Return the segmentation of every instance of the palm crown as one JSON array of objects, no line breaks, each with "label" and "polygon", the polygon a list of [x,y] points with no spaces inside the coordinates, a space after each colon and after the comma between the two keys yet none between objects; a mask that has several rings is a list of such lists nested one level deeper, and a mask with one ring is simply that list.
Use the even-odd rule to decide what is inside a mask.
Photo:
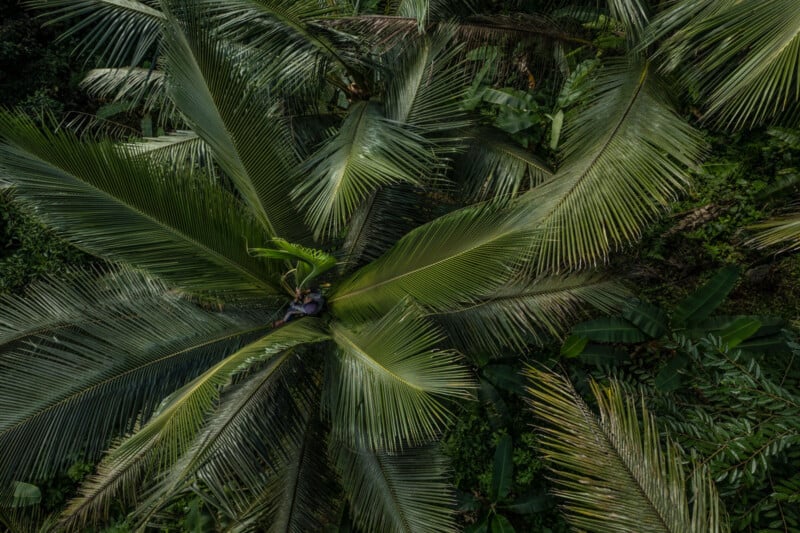
[{"label": "palm crown", "polygon": [[[470,81],[459,28],[443,25],[429,34],[405,31],[401,47],[391,39],[357,40],[316,2],[257,1],[63,2],[57,4],[94,26],[90,36],[111,62],[134,61],[157,46],[159,68],[148,73],[110,69],[92,73],[92,83],[124,93],[142,88],[191,130],[129,144],[81,139],[65,131],[53,132],[7,112],[0,115],[0,178],[13,187],[13,194],[68,240],[115,265],[42,282],[23,297],[6,297],[0,316],[0,397],[7,408],[0,415],[0,480],[5,486],[48,476],[79,452],[94,458],[114,440],[95,473],[62,517],[62,528],[100,520],[114,498],[138,503],[133,517],[141,525],[153,520],[174,495],[193,489],[216,507],[232,529],[318,530],[345,509],[359,529],[374,531],[451,530],[453,526],[445,463],[432,444],[449,418],[448,403],[471,395],[473,381],[462,354],[520,348],[542,332],[556,332],[579,303],[608,308],[617,303],[620,287],[576,270],[602,260],[611,248],[631,240],[686,182],[685,170],[703,151],[698,135],[674,114],[655,71],[635,56],[606,61],[566,122],[561,163],[554,171],[496,131],[474,128],[476,120],[462,109],[464,90]],[[272,327],[297,288],[322,285],[329,305],[324,313]],[[453,175],[456,161],[471,172]]]}]

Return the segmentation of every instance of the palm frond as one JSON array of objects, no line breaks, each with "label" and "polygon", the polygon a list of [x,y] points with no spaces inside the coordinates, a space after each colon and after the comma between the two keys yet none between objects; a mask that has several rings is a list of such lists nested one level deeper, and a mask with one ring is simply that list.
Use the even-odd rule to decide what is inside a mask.
[{"label": "palm frond", "polygon": [[422,214],[423,198],[421,189],[405,184],[384,187],[371,195],[355,212],[350,220],[344,242],[341,247],[343,270],[349,272],[369,261],[373,260],[383,254],[405,234],[416,226]]},{"label": "palm frond", "polygon": [[471,142],[466,153],[457,159],[456,169],[468,198],[481,201],[493,198],[512,198],[552,178],[553,172],[546,163],[529,151],[523,148],[501,131],[491,128],[481,128],[471,133]]},{"label": "palm frond", "polygon": [[433,154],[427,142],[417,134],[386,118],[377,102],[359,102],[350,106],[348,114],[337,133],[306,161],[302,169],[310,174],[294,191],[293,195],[307,211],[306,220],[313,227],[318,238],[339,234],[355,210],[379,187],[400,182],[418,184],[424,180],[433,161]]},{"label": "palm frond", "polygon": [[654,22],[656,33],[678,30],[666,42],[660,53],[668,58],[667,69],[679,69],[683,81],[698,92],[708,105],[706,117],[720,124],[736,128],[761,124],[795,108],[800,100],[800,15],[793,0],[773,0],[768,2],[718,0],[701,2],[685,1],[677,3]]},{"label": "palm frond", "polygon": [[78,36],[81,41],[78,50],[88,56],[99,57],[109,65],[138,65],[161,37],[162,26],[165,21],[164,14],[157,8],[158,2],[150,0],[29,0],[26,5],[43,11],[49,17],[48,24],[57,24],[64,21],[75,20],[61,38]]},{"label": "palm frond", "polygon": [[665,90],[648,65],[622,59],[607,61],[598,76],[585,104],[567,126],[563,155],[564,162],[553,178],[522,196],[520,203],[535,206],[539,210],[530,221],[540,230],[541,245],[536,263],[538,271],[552,271],[594,264],[606,258],[609,250],[637,239],[643,227],[661,213],[676,194],[689,184],[688,169],[696,164],[705,149],[701,135],[677,115],[670,105]]},{"label": "palm frond", "polygon": [[756,225],[751,226],[751,229],[761,230],[747,242],[758,248],[765,248],[780,245],[784,245],[783,251],[793,251],[800,248],[800,213],[772,219]]},{"label": "palm frond", "polygon": [[217,170],[213,152],[207,144],[192,131],[178,130],[161,136],[145,138],[135,142],[126,143],[130,151],[171,168],[188,168],[200,170],[217,179]]},{"label": "palm frond", "polygon": [[333,522],[341,507],[340,488],[336,482],[337,477],[327,457],[327,437],[324,424],[312,414],[296,421],[299,431],[291,435],[291,441],[287,446],[286,458],[275,465],[277,472],[268,480],[263,489],[237,515],[237,523],[231,530],[238,533],[259,531],[303,533],[307,531],[320,531]]},{"label": "palm frond", "polygon": [[329,299],[329,303],[339,317],[362,318],[384,313],[409,296],[422,305],[433,310],[447,310],[478,298],[512,279],[516,268],[530,256],[532,240],[526,224],[531,215],[527,209],[523,211],[503,210],[495,206],[481,206],[462,209],[439,218],[410,232],[380,258],[357,271],[335,288]]},{"label": "palm frond", "polygon": [[648,8],[647,3],[640,0],[608,0],[608,6],[611,17],[621,22],[625,29],[627,39],[630,44],[637,44],[644,34],[649,21]]},{"label": "palm frond", "polygon": [[110,451],[100,464],[96,474],[83,484],[80,496],[72,501],[62,516],[62,526],[69,529],[79,526],[90,519],[95,521],[107,514],[111,499],[131,500],[147,472],[151,476],[172,466],[188,451],[218,401],[221,389],[230,382],[232,376],[262,361],[268,361],[269,366],[279,368],[291,355],[291,348],[300,344],[319,342],[326,339],[316,319],[306,318],[291,323],[264,336],[227,356],[169,397],[154,416],[136,432]]},{"label": "palm frond", "polygon": [[234,183],[242,196],[270,237],[281,236],[295,242],[303,240],[305,232],[301,219],[287,199],[292,186],[293,167],[296,162],[291,143],[291,136],[280,114],[279,105],[265,89],[256,87],[253,81],[254,72],[247,69],[254,64],[252,55],[214,37],[196,18],[199,14],[189,10],[183,14],[185,21],[171,20],[169,34],[166,40],[166,69],[170,77],[170,95],[197,133],[213,150],[217,161]]},{"label": "palm frond", "polygon": [[398,57],[389,59],[392,69],[392,77],[387,80],[385,103],[387,118],[405,124],[412,130],[434,143],[436,154],[442,156],[458,149],[462,139],[455,133],[471,124],[461,106],[467,84],[467,76],[463,65],[459,60],[463,50],[453,40],[454,30],[450,27],[444,27],[434,33],[405,42]]},{"label": "palm frond", "polygon": [[179,123],[181,119],[176,108],[168,97],[166,86],[166,77],[163,71],[153,68],[99,68],[90,70],[81,82],[81,87],[89,94],[99,99],[117,102],[133,102],[141,106],[144,112],[158,112],[160,122],[164,123],[168,120]]},{"label": "palm frond", "polygon": [[635,399],[625,396],[619,383],[613,382],[605,389],[591,381],[591,387],[598,404],[600,416],[594,415],[566,378],[559,375],[528,368],[527,374],[529,378],[532,410],[541,421],[541,449],[556,475],[557,495],[565,501],[564,508],[568,519],[575,528],[597,532],[641,531],[683,533],[703,533],[727,531],[724,515],[713,481],[706,467],[696,465],[690,483],[693,495],[690,503],[680,448],[672,442],[662,446],[654,417],[647,410],[642,400],[640,422]]},{"label": "palm frond", "polygon": [[280,291],[271,280],[273,276],[267,265],[248,255],[247,244],[266,240],[262,231],[234,197],[206,178],[175,171],[107,142],[96,144],[83,142],[66,132],[54,134],[40,130],[31,120],[3,114],[0,118],[0,181],[13,187],[14,197],[35,209],[42,220],[79,247],[96,254],[143,268],[182,288],[199,293],[219,292],[228,295],[253,297]]},{"label": "palm frond", "polygon": [[435,448],[425,447],[406,450],[401,454],[376,452],[366,448],[353,448],[338,442],[332,452],[342,479],[342,484],[348,496],[350,511],[356,525],[363,531],[379,531],[388,533],[420,531],[433,532],[457,532],[453,512],[455,499],[447,481],[448,474],[446,460]]},{"label": "palm frond", "polygon": [[459,348],[466,350],[484,350],[495,355],[507,354],[509,350],[525,351],[531,342],[539,344],[544,342],[543,334],[559,337],[587,305],[605,313],[619,308],[627,292],[620,284],[597,275],[587,274],[575,274],[568,276],[554,276],[531,280],[517,280],[494,291],[478,302],[432,316],[436,321],[442,325]]},{"label": "palm frond", "polygon": [[26,297],[6,296],[1,316],[3,345],[0,349],[0,400],[6,408],[0,414],[0,444],[5,451],[0,462],[0,480],[45,478],[61,467],[78,449],[94,460],[111,437],[130,430],[137,421],[147,420],[164,397],[265,329],[251,318],[206,311],[167,292],[163,285],[140,274],[128,271],[112,271],[103,276],[92,273],[75,273],[69,282],[46,281],[34,287]]},{"label": "palm frond", "polygon": [[474,384],[467,370],[459,364],[459,357],[455,352],[436,349],[443,338],[442,334],[414,308],[400,305],[380,320],[354,329],[337,322],[331,325],[331,334],[339,349],[337,355],[329,358],[325,394],[331,417],[334,437],[339,440],[377,449],[396,449],[410,443],[414,445],[426,442],[437,434],[449,418],[449,413],[439,400],[448,397],[469,397]]},{"label": "palm frond", "polygon": [[[319,438],[319,432],[311,420],[319,409],[320,375],[308,361],[309,354],[287,353],[287,357],[271,361],[266,368],[248,376],[222,396],[220,408],[211,416],[205,428],[188,451],[169,471],[134,513],[137,520],[142,525],[186,487],[199,481],[212,496],[217,506],[232,510],[232,518],[237,521],[263,523],[265,518],[274,523],[280,516],[283,523],[302,522],[302,516],[312,517],[316,506],[301,494],[296,493],[304,486],[308,491],[313,489],[306,477],[321,478],[327,470],[320,466],[314,474],[306,471],[312,458],[308,456],[309,438]],[[324,452],[311,464],[319,464],[324,456]]]}]

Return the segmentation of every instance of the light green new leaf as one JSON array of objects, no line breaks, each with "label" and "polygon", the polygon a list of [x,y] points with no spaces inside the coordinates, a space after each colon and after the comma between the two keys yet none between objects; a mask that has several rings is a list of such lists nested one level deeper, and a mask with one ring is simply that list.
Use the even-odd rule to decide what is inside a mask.
[{"label": "light green new leaf", "polygon": [[346,493],[355,524],[363,531],[378,531],[386,533],[410,533],[422,531],[434,533],[457,532],[454,518],[455,498],[447,482],[447,464],[444,457],[432,448],[407,449],[401,454],[380,453],[363,448],[355,448],[333,441],[331,453],[342,477],[341,481]]},{"label": "light green new leaf", "polygon": [[566,378],[558,375],[529,368],[531,406],[540,423],[540,448],[555,474],[556,489],[555,494],[563,500],[567,518],[575,528],[600,533],[618,533],[622,531],[640,531],[672,533],[716,533],[728,530],[716,489],[708,471],[704,466],[696,465],[690,481],[692,496],[690,501],[681,452],[677,445],[668,442],[666,447],[662,445],[654,417],[647,411],[642,400],[640,421],[636,399],[626,397],[617,381],[606,387],[590,383],[599,408],[600,416],[594,415]]},{"label": "light green new leaf", "polygon": [[377,102],[357,102],[350,106],[348,114],[337,133],[303,164],[303,168],[308,174],[304,181],[293,191],[293,195],[307,211],[306,220],[313,227],[318,238],[338,235],[358,207],[382,186],[402,182],[416,184],[425,180],[433,160],[433,154],[427,142],[417,134],[397,123],[386,118]]},{"label": "light green new leaf", "polygon": [[320,250],[310,248],[295,244],[279,238],[274,238],[271,242],[278,249],[260,248],[251,248],[250,252],[260,257],[297,262],[296,273],[297,287],[305,287],[307,283],[336,266],[336,258]]},{"label": "light green new leaf", "polygon": [[669,105],[665,90],[648,65],[618,59],[607,61],[599,72],[585,103],[569,122],[563,149],[563,163],[553,178],[522,196],[519,203],[537,207],[530,223],[539,229],[540,252],[534,266],[539,271],[555,271],[594,264],[605,259],[610,250],[638,238],[642,229],[661,213],[678,192],[687,186],[689,180],[688,169],[695,165],[703,151],[704,146],[701,135],[686,123]]},{"label": "light green new leaf", "polygon": [[36,209],[39,217],[68,240],[92,253],[143,268],[186,290],[198,293],[218,292],[235,296],[253,297],[276,292],[272,274],[265,264],[247,255],[247,242],[264,241],[263,234],[253,219],[245,213],[235,197],[204,177],[174,171],[107,142],[96,144],[81,141],[68,133],[53,134],[40,129],[31,120],[0,113],[0,184],[11,185],[15,198]]},{"label": "light green new leaf", "polygon": [[475,384],[467,369],[459,364],[460,357],[453,351],[436,349],[443,338],[442,334],[414,308],[400,305],[380,320],[355,329],[336,322],[331,325],[331,334],[339,349],[337,354],[329,359],[325,393],[332,420],[334,438],[338,440],[378,449],[394,449],[426,442],[440,431],[451,415],[440,399],[447,397],[469,398]]}]

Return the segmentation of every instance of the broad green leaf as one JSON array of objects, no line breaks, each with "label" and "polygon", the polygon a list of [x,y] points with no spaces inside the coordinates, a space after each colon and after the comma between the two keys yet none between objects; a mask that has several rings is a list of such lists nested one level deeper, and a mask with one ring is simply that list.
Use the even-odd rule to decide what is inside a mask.
[{"label": "broad green leaf", "polygon": [[555,506],[555,501],[543,491],[538,491],[522,495],[517,498],[511,503],[500,506],[502,509],[510,511],[514,513],[526,515],[540,513],[552,508]]},{"label": "broad green leaf", "polygon": [[575,326],[572,331],[573,335],[584,337],[592,341],[603,342],[626,343],[635,343],[647,341],[648,337],[645,333],[629,321],[618,317],[606,317],[584,322]]},{"label": "broad green leaf", "polygon": [[723,341],[730,349],[739,346],[741,343],[750,338],[761,328],[761,323],[757,320],[746,317],[742,317],[734,322],[724,329],[718,332]]},{"label": "broad green leaf", "polygon": [[685,356],[676,356],[669,361],[658,373],[655,377],[654,382],[657,389],[662,392],[671,392],[680,388],[682,381],[681,372],[687,365],[689,361]]},{"label": "broad green leaf", "polygon": [[490,529],[491,533],[515,533],[515,531],[509,520],[505,516],[498,514],[492,515]]},{"label": "broad green leaf", "polygon": [[680,303],[678,305],[673,313],[673,322],[679,326],[690,327],[706,318],[722,303],[734,286],[739,276],[739,269],[733,265],[722,269],[713,276],[709,281]]},{"label": "broad green leaf", "polygon": [[630,357],[628,353],[622,349],[615,347],[604,345],[590,343],[586,345],[583,351],[579,356],[580,360],[586,363],[598,366],[615,366],[619,363],[628,360]]},{"label": "broad green leaf", "polygon": [[294,260],[300,262],[297,267],[298,271],[296,275],[297,287],[303,287],[312,280],[336,266],[337,262],[335,257],[320,250],[315,249],[292,243],[280,238],[275,238],[270,241],[278,249],[260,248],[251,248],[250,252],[261,257],[282,260]]},{"label": "broad green leaf", "polygon": [[665,311],[654,305],[644,302],[640,302],[635,305],[624,310],[622,316],[636,326],[643,332],[652,338],[659,338],[667,334],[668,330],[668,317]]},{"label": "broad green leaf", "polygon": [[41,502],[42,498],[41,489],[37,486],[32,484],[16,481],[13,484],[13,495],[11,503],[11,507],[25,507],[37,505]]},{"label": "broad green leaf", "polygon": [[493,465],[492,481],[490,497],[493,501],[497,502],[505,498],[509,493],[513,480],[513,463],[512,459],[513,445],[511,436],[506,434],[502,436],[495,450]]},{"label": "broad green leaf", "polygon": [[561,348],[560,353],[563,357],[572,358],[579,356],[587,345],[590,340],[586,337],[575,335],[570,335],[564,342]]}]

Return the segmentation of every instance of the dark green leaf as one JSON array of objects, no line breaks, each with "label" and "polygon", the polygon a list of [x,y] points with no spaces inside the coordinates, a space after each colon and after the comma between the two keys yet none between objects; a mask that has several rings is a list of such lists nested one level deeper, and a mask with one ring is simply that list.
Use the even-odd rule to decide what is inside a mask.
[{"label": "dark green leaf", "polygon": [[743,317],[738,319],[720,332],[720,335],[723,341],[730,348],[734,348],[757,332],[761,328],[761,323],[757,320],[747,317]]},{"label": "dark green leaf", "polygon": [[576,335],[572,335],[566,339],[563,344],[560,352],[563,357],[573,358],[579,356],[583,351],[589,341],[589,338]]},{"label": "dark green leaf", "polygon": [[524,379],[517,372],[514,368],[508,365],[496,364],[486,366],[481,371],[487,380],[497,387],[508,392],[520,395],[524,393]]},{"label": "dark green leaf", "polygon": [[495,451],[492,483],[490,496],[495,502],[507,496],[510,490],[513,479],[513,463],[512,459],[513,445],[511,436],[505,434],[500,440]]},{"label": "dark green leaf", "polygon": [[532,492],[523,495],[517,498],[510,504],[501,506],[504,509],[519,514],[533,514],[542,512],[554,506],[554,501],[547,494],[543,492]]},{"label": "dark green leaf", "polygon": [[514,533],[515,531],[513,527],[507,518],[501,515],[496,515],[492,518],[491,525],[491,533]]},{"label": "dark green leaf", "polygon": [[572,334],[585,337],[592,341],[605,342],[638,343],[647,340],[647,336],[642,331],[629,321],[618,317],[606,317],[589,321],[579,324],[573,328]]},{"label": "dark green leaf", "polygon": [[665,335],[668,331],[667,327],[668,319],[666,312],[657,306],[644,302],[640,302],[635,305],[624,310],[623,317],[635,325],[642,331],[652,338],[659,338]]},{"label": "dark green leaf", "polygon": [[589,344],[579,356],[582,361],[586,363],[598,366],[613,366],[627,359],[629,355],[624,350],[609,346],[594,344]]},{"label": "dark green leaf", "polygon": [[673,319],[676,324],[682,326],[693,325],[709,316],[722,302],[733,288],[739,276],[739,269],[733,265],[721,270],[702,287],[692,294],[679,304],[673,314]]},{"label": "dark green leaf", "polygon": [[655,376],[655,384],[658,389],[663,392],[669,392],[675,390],[681,386],[681,378],[680,371],[687,366],[688,360],[684,357],[675,357],[667,363],[665,367]]}]

